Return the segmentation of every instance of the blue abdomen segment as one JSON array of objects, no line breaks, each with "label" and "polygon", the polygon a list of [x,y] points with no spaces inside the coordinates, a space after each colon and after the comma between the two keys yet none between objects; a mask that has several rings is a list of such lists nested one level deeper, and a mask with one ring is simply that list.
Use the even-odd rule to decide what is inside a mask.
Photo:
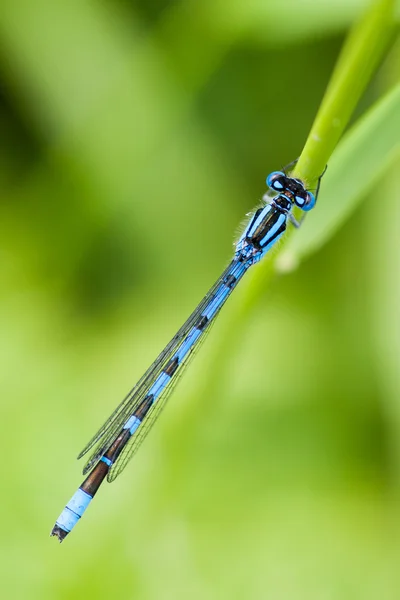
[{"label": "blue abdomen segment", "polygon": [[87,508],[93,497],[81,489],[79,487],[78,489],[67,504],[57,520],[56,525],[66,532],[69,533],[80,519]]},{"label": "blue abdomen segment", "polygon": [[172,358],[172,360],[177,360],[177,365],[179,365],[193,346],[194,346],[201,335],[202,331],[195,326],[190,332],[176,354]]},{"label": "blue abdomen segment", "polygon": [[148,395],[153,395],[153,403],[161,393],[170,380],[170,376],[166,373],[162,372],[155,381],[153,385],[149,388]]},{"label": "blue abdomen segment", "polygon": [[137,430],[141,423],[140,419],[133,415],[128,420],[124,425],[124,429],[129,429],[131,436]]}]

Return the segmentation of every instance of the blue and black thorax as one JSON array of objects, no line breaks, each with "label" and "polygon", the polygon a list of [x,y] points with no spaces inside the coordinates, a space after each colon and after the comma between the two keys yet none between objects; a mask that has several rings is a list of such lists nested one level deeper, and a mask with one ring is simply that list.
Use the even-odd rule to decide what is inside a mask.
[{"label": "blue and black thorax", "polygon": [[236,254],[237,258],[249,259],[256,263],[273,246],[286,230],[287,220],[294,205],[305,211],[311,210],[315,204],[315,196],[307,190],[301,180],[289,177],[283,172],[279,171],[271,173],[265,181],[270,189],[276,193],[275,197],[267,193],[263,198],[265,205],[259,208],[252,216],[236,247]]}]

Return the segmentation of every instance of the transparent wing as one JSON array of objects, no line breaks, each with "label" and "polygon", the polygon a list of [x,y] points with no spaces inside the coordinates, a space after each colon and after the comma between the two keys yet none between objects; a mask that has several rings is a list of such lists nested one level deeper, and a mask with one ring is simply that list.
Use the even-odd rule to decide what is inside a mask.
[{"label": "transparent wing", "polygon": [[[92,469],[114,440],[128,419],[136,410],[154,382],[181,344],[187,334],[199,318],[201,314],[222,281],[231,270],[235,261],[232,261],[215,283],[192,314],[141,378],[107,420],[79,454],[78,459],[82,457],[91,449],[95,448],[84,467],[83,472],[85,474]],[[145,420],[147,420],[159,404],[161,397],[150,410]],[[171,383],[179,376],[180,368]],[[164,391],[169,390],[169,384]],[[188,362],[186,360],[182,367]],[[144,428],[144,424],[139,429]]]},{"label": "transparent wing", "polygon": [[193,347],[189,355],[179,368],[176,375],[165,388],[149,411],[135,434],[131,437],[119,456],[111,468],[106,479],[110,482],[114,481],[119,474],[123,471],[128,463],[132,458],[147,435],[161,413],[171,393],[202,345],[215,321],[213,320]]}]

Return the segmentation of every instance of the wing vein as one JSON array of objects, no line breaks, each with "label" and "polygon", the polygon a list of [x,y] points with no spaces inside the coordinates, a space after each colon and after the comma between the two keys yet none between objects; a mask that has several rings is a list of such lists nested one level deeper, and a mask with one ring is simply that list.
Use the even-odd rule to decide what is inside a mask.
[{"label": "wing vein", "polygon": [[[136,384],[79,454],[79,459],[93,449],[83,469],[84,474],[90,471],[104,454],[129,418],[135,411],[156,379],[182,343],[190,330],[214,295],[224,279],[238,261],[233,260],[227,267],[183,325]],[[193,347],[180,366],[177,373],[173,376],[148,413],[138,430],[132,437],[109,473],[109,481],[113,480],[121,472],[124,467],[117,469],[116,465],[121,464],[126,465],[146,435],[159,414],[173,388],[183,373],[189,361],[189,357],[193,357]],[[193,346],[198,348],[205,337],[205,331]],[[209,323],[205,329],[209,329]]]}]

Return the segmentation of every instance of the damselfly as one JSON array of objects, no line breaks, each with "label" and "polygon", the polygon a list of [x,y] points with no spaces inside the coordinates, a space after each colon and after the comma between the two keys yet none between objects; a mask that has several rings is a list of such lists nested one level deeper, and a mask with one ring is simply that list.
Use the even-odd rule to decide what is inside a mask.
[{"label": "damselfly", "polygon": [[308,190],[301,180],[290,177],[285,170],[271,173],[265,181],[270,189],[263,197],[262,205],[252,213],[248,223],[236,246],[232,261],[185,323],[134,387],[81,452],[79,458],[92,451],[83,470],[87,477],[63,510],[51,532],[61,542],[78,522],[105,478],[111,482],[120,474],[134,454],[156,420],[167,400],[172,389],[211,324],[234,289],[250,267],[260,261],[285,232],[289,220],[296,226],[299,225],[291,211],[295,205],[304,211],[310,211],[315,205],[320,179],[315,194]]}]

